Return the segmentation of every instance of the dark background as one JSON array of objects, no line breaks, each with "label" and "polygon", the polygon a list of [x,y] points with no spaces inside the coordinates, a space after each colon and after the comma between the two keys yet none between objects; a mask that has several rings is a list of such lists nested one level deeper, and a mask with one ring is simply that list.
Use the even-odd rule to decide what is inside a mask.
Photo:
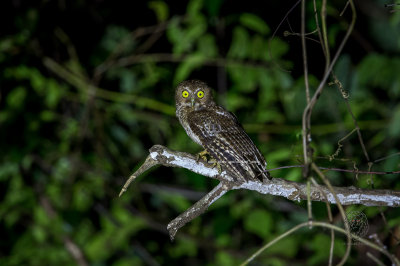
[{"label": "dark background", "polygon": [[[202,149],[188,138],[174,115],[174,88],[180,81],[191,78],[202,79],[215,89],[217,101],[234,113],[265,156],[270,168],[302,163],[301,118],[306,103],[300,33],[300,4],[277,29],[287,12],[295,5],[294,1],[94,1],[55,1],[3,1],[0,5],[0,233],[0,265],[237,265],[265,244],[294,226],[308,220],[306,204],[244,190],[231,192],[221,198],[204,214],[181,229],[173,243],[169,239],[165,225],[216,186],[216,182],[183,169],[155,168],[137,179],[120,199],[118,194],[127,177],[144,161],[152,144],[160,144],[176,150],[196,153]],[[357,12],[356,25],[335,67],[335,74],[350,95],[349,103],[360,127],[373,171],[395,171],[399,169],[400,125],[400,7],[387,8],[388,1],[364,1],[355,1]],[[325,89],[314,110],[312,118],[312,144],[315,160],[320,166],[368,170],[368,164],[355,133],[340,142],[343,146],[333,160],[328,160],[338,149],[338,141],[353,130],[354,125],[338,87],[330,84]],[[326,265],[329,255],[330,231],[319,228],[299,230],[263,252],[253,265]],[[346,212],[363,212],[368,219],[369,235],[376,234],[389,251],[399,256],[400,214],[399,209],[358,206],[348,206]],[[333,185],[399,190],[398,175],[360,175],[326,172]],[[351,18],[350,7],[340,16],[346,1],[327,1],[327,33],[332,58],[344,36]],[[317,33],[306,35],[311,92],[315,91],[324,72],[325,59]],[[349,260],[350,264],[371,263],[367,251],[388,264],[382,255],[364,245],[354,245]],[[273,176],[304,183],[300,168],[273,171]],[[334,262],[338,262],[345,252],[345,237],[335,234]],[[316,30],[312,1],[307,1],[306,32]],[[315,202],[313,206],[313,219],[328,221],[325,204]],[[341,218],[336,206],[332,206],[335,224],[341,225]],[[322,1],[317,1],[318,15]]]}]

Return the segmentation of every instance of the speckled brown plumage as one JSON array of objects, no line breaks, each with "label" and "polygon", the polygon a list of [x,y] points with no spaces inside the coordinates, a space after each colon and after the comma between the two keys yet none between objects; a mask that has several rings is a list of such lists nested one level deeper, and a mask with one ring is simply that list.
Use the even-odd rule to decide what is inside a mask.
[{"label": "speckled brown plumage", "polygon": [[258,179],[262,181],[265,178],[270,178],[269,174],[266,170],[266,161],[258,149],[246,133],[233,114],[225,110],[223,107],[217,106],[212,97],[212,92],[205,82],[195,80],[181,82],[176,89],[175,97],[176,103],[176,114],[180,122],[191,139],[202,146],[218,163],[222,168],[230,173],[239,181],[254,180]]}]

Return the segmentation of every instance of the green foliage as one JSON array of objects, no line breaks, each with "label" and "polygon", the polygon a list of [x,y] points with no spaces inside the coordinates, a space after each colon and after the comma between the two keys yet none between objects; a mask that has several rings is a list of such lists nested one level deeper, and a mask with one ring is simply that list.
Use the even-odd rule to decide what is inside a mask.
[{"label": "green foliage", "polygon": [[[329,251],[331,240],[329,236],[328,235],[318,234],[319,235],[315,235],[311,241],[309,241],[309,246],[310,248],[313,252],[313,254],[307,262],[311,265],[319,265],[322,263],[326,262],[329,257]],[[334,246],[334,255],[339,257],[339,258],[343,256],[345,252],[345,242],[341,239],[336,239]]]},{"label": "green foliage", "polygon": [[232,255],[226,252],[221,251],[219,252],[218,252],[216,256],[216,260],[214,265],[226,265],[228,266],[233,265],[237,265],[237,262],[233,259]]},{"label": "green foliage", "polygon": [[161,1],[150,1],[148,5],[155,13],[158,21],[161,22],[166,21],[169,15],[169,10],[168,6],[165,2]]},{"label": "green foliage", "polygon": [[168,207],[169,206],[173,208],[178,212],[180,213],[184,211],[190,207],[191,205],[185,198],[179,195],[175,195],[168,193],[161,193],[160,195],[162,199],[168,203]]},{"label": "green foliage", "polygon": [[273,221],[270,213],[269,213],[264,210],[253,210],[250,214],[246,216],[244,222],[244,226],[247,231],[252,232],[261,237],[265,238],[270,235],[271,232],[273,227]]},{"label": "green foliage", "polygon": [[259,17],[253,14],[249,13],[245,13],[241,14],[239,19],[240,23],[252,30],[253,30],[261,34],[268,34],[270,30],[269,29],[268,25]]},{"label": "green foliage", "polygon": [[169,251],[170,256],[175,258],[185,256],[191,256],[193,257],[197,255],[197,250],[196,243],[192,240],[191,240],[182,239],[177,241],[176,245],[173,246]]}]

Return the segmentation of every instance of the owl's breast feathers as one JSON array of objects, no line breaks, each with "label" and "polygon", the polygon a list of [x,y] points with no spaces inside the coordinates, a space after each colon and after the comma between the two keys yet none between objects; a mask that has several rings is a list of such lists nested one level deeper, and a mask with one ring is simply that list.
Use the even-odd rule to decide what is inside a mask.
[{"label": "owl's breast feathers", "polygon": [[187,116],[185,129],[190,137],[204,147],[211,156],[220,164],[222,168],[230,173],[239,180],[254,180],[258,179],[262,181],[265,178],[270,178],[269,174],[266,170],[266,162],[263,156],[239,123],[234,115],[230,113],[221,107],[217,106],[213,106],[212,108],[189,112]]}]

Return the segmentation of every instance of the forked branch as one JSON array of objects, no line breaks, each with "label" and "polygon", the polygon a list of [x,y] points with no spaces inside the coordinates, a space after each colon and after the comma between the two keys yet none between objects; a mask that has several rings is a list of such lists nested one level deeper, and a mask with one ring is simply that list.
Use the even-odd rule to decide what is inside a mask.
[{"label": "forked branch", "polygon": [[[185,152],[173,151],[161,145],[154,145],[149,151],[150,153],[144,163],[131,176],[127,181],[121,191],[120,196],[125,192],[132,181],[137,177],[154,166],[159,165],[184,168],[201,175],[219,180],[221,182],[215,188],[191,207],[172,221],[167,226],[171,239],[173,239],[177,231],[187,223],[206,211],[210,205],[223,195],[230,190],[241,189],[253,190],[263,194],[267,194],[277,196],[281,196],[294,201],[307,200],[307,185],[278,178],[262,183],[258,181],[238,182],[226,171],[219,174],[217,168],[213,168],[212,164],[209,164],[201,160],[197,161],[196,156]],[[351,187],[333,187],[334,192],[342,205],[346,205],[359,204],[367,206],[379,206],[400,207],[400,192],[389,190],[377,190],[362,189]],[[333,193],[326,186],[320,185],[311,185],[310,194],[311,201],[325,201],[325,194],[330,204],[337,204]]]}]

